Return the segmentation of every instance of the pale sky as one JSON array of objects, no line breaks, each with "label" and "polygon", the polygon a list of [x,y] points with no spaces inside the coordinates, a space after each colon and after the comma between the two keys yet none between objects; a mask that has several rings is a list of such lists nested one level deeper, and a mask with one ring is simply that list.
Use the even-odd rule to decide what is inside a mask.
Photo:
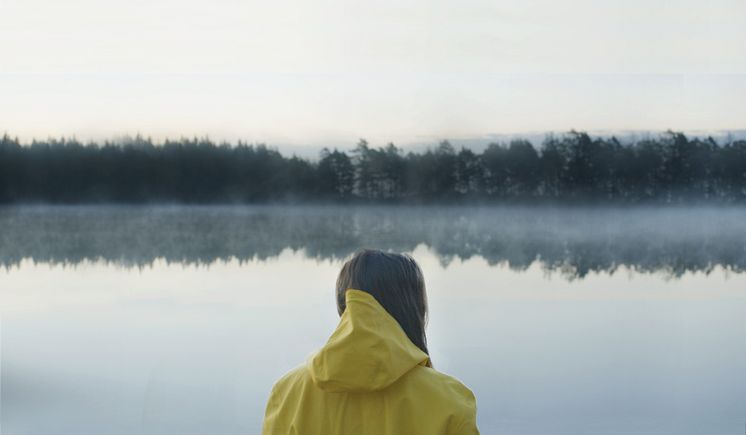
[{"label": "pale sky", "polygon": [[746,128],[746,4],[743,0],[679,1],[641,0],[521,0],[487,1],[459,0],[294,1],[176,0],[0,0],[0,131],[26,139],[65,135],[86,139],[112,138],[139,133],[155,138],[206,135],[210,138],[297,145],[352,145],[360,136],[380,144],[391,141],[404,145],[444,139],[475,138],[511,133],[577,130],[602,131],[639,130],[733,130]]}]

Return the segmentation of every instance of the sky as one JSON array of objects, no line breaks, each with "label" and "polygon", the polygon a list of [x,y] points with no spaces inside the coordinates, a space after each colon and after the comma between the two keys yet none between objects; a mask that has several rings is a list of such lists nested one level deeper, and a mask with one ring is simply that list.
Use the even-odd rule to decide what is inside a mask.
[{"label": "sky", "polygon": [[352,146],[361,136],[378,145],[392,141],[400,145],[428,143],[444,139],[474,141],[506,134],[533,134],[574,129],[597,132],[681,130],[685,131],[746,130],[746,25],[746,4],[743,0],[679,1],[645,0],[503,0],[386,0],[346,2],[295,0],[260,1],[214,0],[0,0],[0,131],[25,139],[72,135],[85,140],[140,134],[156,139],[201,136],[222,140],[293,146]]}]

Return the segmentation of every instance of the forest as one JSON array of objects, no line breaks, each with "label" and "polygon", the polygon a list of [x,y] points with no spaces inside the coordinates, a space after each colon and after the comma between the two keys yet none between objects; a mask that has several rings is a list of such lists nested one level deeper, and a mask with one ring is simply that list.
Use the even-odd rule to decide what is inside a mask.
[{"label": "forest", "polygon": [[631,143],[622,143],[616,138],[593,137],[583,132],[572,131],[561,135],[550,135],[538,146],[522,139],[490,144],[481,152],[443,142],[422,152],[406,152],[393,144],[375,148],[363,139],[348,151],[323,148],[317,161],[283,154],[264,145],[216,143],[208,139],[181,139],[156,143],[140,136],[121,142],[85,143],[72,139],[52,139],[24,144],[6,134],[0,138],[0,203],[149,203],[153,202],[196,203],[342,202],[426,203],[474,201],[481,203],[518,202],[620,202],[624,203],[739,202],[746,200],[746,139],[720,143],[710,138],[689,138],[681,132],[670,132]]}]

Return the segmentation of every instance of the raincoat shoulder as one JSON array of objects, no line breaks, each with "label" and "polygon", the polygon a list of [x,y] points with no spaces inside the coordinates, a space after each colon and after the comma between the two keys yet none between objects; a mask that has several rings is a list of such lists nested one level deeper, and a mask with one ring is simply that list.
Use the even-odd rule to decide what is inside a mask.
[{"label": "raincoat shoulder", "polygon": [[[409,373],[384,393],[378,400],[390,400],[390,409],[384,411],[395,415],[397,407],[412,408],[410,401],[419,402],[422,412],[409,415],[399,424],[391,426],[388,431],[380,431],[380,418],[366,420],[357,432],[334,431],[329,428],[341,429],[346,426],[336,426],[342,419],[336,419],[332,416],[344,413],[345,402],[356,404],[364,403],[363,397],[349,397],[344,393],[320,393],[314,383],[307,366],[302,365],[284,375],[273,385],[266,409],[262,435],[297,435],[301,434],[330,435],[480,435],[476,423],[477,402],[472,391],[457,379],[431,368],[421,366]],[[433,424],[440,413],[442,424]]]},{"label": "raincoat shoulder", "polygon": [[478,435],[476,423],[476,403],[473,393],[457,379],[439,372],[431,367],[428,355],[412,343],[398,323],[369,293],[349,289],[346,293],[346,308],[337,327],[325,345],[303,365],[289,372],[274,384],[266,409],[262,435]]}]

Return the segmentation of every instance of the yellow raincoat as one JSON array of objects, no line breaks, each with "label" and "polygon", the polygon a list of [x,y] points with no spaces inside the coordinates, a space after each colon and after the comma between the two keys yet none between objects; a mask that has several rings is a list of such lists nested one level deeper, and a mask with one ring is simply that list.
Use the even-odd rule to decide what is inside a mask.
[{"label": "yellow raincoat", "polygon": [[367,292],[351,289],[346,292],[346,308],[336,329],[326,344],[304,365],[283,376],[273,387],[266,409],[262,435],[477,435],[475,399],[473,393],[458,380],[429,368],[429,357],[412,343],[395,319]]}]

